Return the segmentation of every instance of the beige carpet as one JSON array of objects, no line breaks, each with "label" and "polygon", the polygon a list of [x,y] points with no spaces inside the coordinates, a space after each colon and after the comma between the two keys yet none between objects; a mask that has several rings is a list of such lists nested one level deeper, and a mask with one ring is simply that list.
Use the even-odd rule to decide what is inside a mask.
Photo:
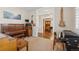
[{"label": "beige carpet", "polygon": [[27,37],[23,39],[27,41],[28,41],[28,51],[63,51],[63,44],[60,42],[55,42],[55,46],[54,43],[53,45],[54,41],[53,39],[52,41],[53,37],[50,39],[45,38],[41,37]]},{"label": "beige carpet", "polygon": [[41,39],[50,40],[48,38],[38,37],[25,37],[27,38],[23,38],[28,41],[30,40],[37,39]]},{"label": "beige carpet", "polygon": [[52,51],[53,49],[53,41],[52,40],[40,37],[27,37],[24,39],[28,41],[28,51]]}]

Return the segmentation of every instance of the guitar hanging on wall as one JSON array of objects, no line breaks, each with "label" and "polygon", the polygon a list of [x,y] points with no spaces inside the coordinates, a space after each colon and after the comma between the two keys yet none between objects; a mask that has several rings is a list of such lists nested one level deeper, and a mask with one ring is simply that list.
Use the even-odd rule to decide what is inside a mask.
[{"label": "guitar hanging on wall", "polygon": [[60,14],[61,19],[59,25],[61,27],[65,27],[65,24],[63,18],[63,14],[64,16],[63,11],[63,7],[61,7]]}]

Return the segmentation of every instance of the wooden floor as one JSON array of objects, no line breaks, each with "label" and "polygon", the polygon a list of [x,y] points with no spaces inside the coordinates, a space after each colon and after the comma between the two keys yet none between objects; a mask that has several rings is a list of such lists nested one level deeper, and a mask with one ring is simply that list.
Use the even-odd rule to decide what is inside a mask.
[{"label": "wooden floor", "polygon": [[[64,51],[65,49],[65,44],[60,41],[59,39],[55,39],[53,45],[53,51]],[[36,39],[40,39],[38,40],[43,39],[44,39],[46,38],[37,37],[26,37],[25,40],[29,41],[31,38],[31,40]],[[24,50],[26,51],[25,48]],[[24,44],[23,42],[22,44]],[[46,40],[47,40],[48,39],[46,39]],[[21,50],[22,50],[22,49],[21,48]]]},{"label": "wooden floor", "polygon": [[52,34],[53,33],[45,32],[43,35],[43,37],[50,38]]},{"label": "wooden floor", "polygon": [[38,36],[41,37],[48,38],[49,39],[51,37],[52,33],[44,32],[46,33],[38,33]]},{"label": "wooden floor", "polygon": [[[53,50],[56,51],[63,51],[67,48],[65,48],[65,44],[63,43],[58,39],[54,39],[54,43],[53,46],[54,44]],[[39,37],[50,38],[51,34],[52,33],[45,33],[47,34],[43,33],[45,34],[39,33]]]}]

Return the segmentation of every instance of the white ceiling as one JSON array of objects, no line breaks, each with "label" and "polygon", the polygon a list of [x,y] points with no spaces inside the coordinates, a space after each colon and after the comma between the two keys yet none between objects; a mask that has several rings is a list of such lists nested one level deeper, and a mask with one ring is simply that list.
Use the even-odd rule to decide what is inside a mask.
[{"label": "white ceiling", "polygon": [[35,11],[37,9],[42,8],[40,7],[26,7],[24,8],[28,11]]}]

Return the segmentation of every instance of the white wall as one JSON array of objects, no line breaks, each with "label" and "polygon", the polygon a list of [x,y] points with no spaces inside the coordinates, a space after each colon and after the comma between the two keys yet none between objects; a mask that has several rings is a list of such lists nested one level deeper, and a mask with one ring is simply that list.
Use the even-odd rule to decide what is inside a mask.
[{"label": "white wall", "polygon": [[[3,7],[5,8],[0,7],[0,23],[12,23],[10,24],[15,23],[20,23],[18,24],[26,22],[24,20],[28,18],[29,18],[28,13],[23,7],[23,9],[18,7],[13,7],[15,8],[11,7],[13,8],[7,7]],[[11,19],[4,19],[3,16],[3,11],[9,11],[15,14],[21,14],[21,20]]]},{"label": "white wall", "polygon": [[64,21],[66,26],[62,28],[63,27],[59,27],[60,15],[60,7],[45,7],[38,9],[29,15],[33,15],[34,14],[35,15],[33,21],[34,19],[34,23],[37,25],[34,27],[33,26],[33,31],[34,35],[33,33],[34,36],[38,36],[38,32],[42,33],[43,31],[43,19],[46,18],[51,18],[52,24],[51,22],[51,26],[53,26],[53,31],[56,31],[58,33],[62,31],[63,30],[70,30],[74,31],[75,27],[75,8],[73,7],[64,7],[64,14],[63,18],[64,16]]},{"label": "white wall", "polygon": [[[33,26],[33,36],[38,36],[38,32],[42,33],[43,31],[43,19],[46,18],[51,18],[51,22],[52,21],[52,19],[53,15],[52,17],[53,11],[52,12],[53,8],[49,8],[45,7],[47,8],[42,8],[38,9],[32,13],[31,11],[31,15],[34,15],[33,20],[36,25],[37,26]],[[41,15],[41,19],[40,17]],[[53,23],[51,23],[51,24],[52,24]]]},{"label": "white wall", "polygon": [[[31,11],[33,12],[29,12],[30,19],[33,20],[34,24],[36,25],[34,26],[32,26],[32,36],[33,36],[37,37],[38,35],[38,26],[37,28],[38,24],[37,13],[36,11]],[[31,17],[33,14],[33,19]]]},{"label": "white wall", "polygon": [[[51,7],[49,8],[41,8],[37,10],[36,11],[36,18],[35,22],[37,22],[36,25],[36,29],[34,31],[38,33],[39,32],[41,32],[42,34],[43,30],[43,19],[47,17],[51,18],[52,24],[51,25],[53,26],[53,30],[57,32],[59,35],[59,31],[60,32],[63,30],[70,30],[74,31],[75,27],[75,8],[73,7],[64,7],[64,14],[63,18],[64,16],[64,21],[66,26],[62,28],[63,27],[59,27],[60,15],[60,8],[58,7],[55,8]],[[45,16],[48,15],[50,16]],[[38,30],[38,31],[37,32],[37,30]]]},{"label": "white wall", "polygon": [[[6,8],[8,7],[2,8],[1,6],[0,11],[0,23],[24,23],[24,20],[27,19],[31,19],[31,16],[34,15],[33,20],[36,25],[37,26],[33,26],[33,36],[38,36],[38,32],[43,32],[43,26],[42,28],[43,22],[42,23],[43,19],[44,18],[48,17],[51,18],[52,24],[51,22],[51,26],[53,26],[53,30],[57,32],[58,33],[62,31],[63,29],[67,30],[65,29],[74,30],[75,28],[75,8],[73,7],[68,8],[70,7],[64,7],[64,18],[65,24],[66,26],[62,28],[63,27],[59,27],[60,15],[60,8],[58,7],[43,7],[39,9],[38,9],[35,11],[27,12],[26,9],[22,8],[24,9],[20,8],[15,7],[17,8]],[[3,16],[3,11],[7,11],[6,10],[10,11],[16,14],[17,12],[17,14],[21,14],[22,15],[22,19],[20,20],[4,19]],[[41,19],[38,17],[41,16]],[[49,16],[46,16],[47,15]]]},{"label": "white wall", "polygon": [[0,33],[1,31],[1,24],[0,26]]},{"label": "white wall", "polygon": [[43,20],[45,20],[45,18],[51,18],[51,26],[53,26],[53,21],[54,17],[53,19],[54,13],[54,8],[50,7],[43,7],[45,8],[41,8],[37,10],[38,18],[38,23],[39,21],[38,28],[39,33],[43,33]]},{"label": "white wall", "polygon": [[66,26],[62,28],[63,27],[59,27],[60,15],[60,8],[55,8],[55,21],[56,19],[55,23],[56,23],[54,26],[54,30],[57,32],[61,32],[63,30],[70,30],[74,31],[75,29],[75,8],[73,7],[64,7],[64,13],[63,11],[64,14],[63,19],[64,17],[63,21],[64,20]]}]

